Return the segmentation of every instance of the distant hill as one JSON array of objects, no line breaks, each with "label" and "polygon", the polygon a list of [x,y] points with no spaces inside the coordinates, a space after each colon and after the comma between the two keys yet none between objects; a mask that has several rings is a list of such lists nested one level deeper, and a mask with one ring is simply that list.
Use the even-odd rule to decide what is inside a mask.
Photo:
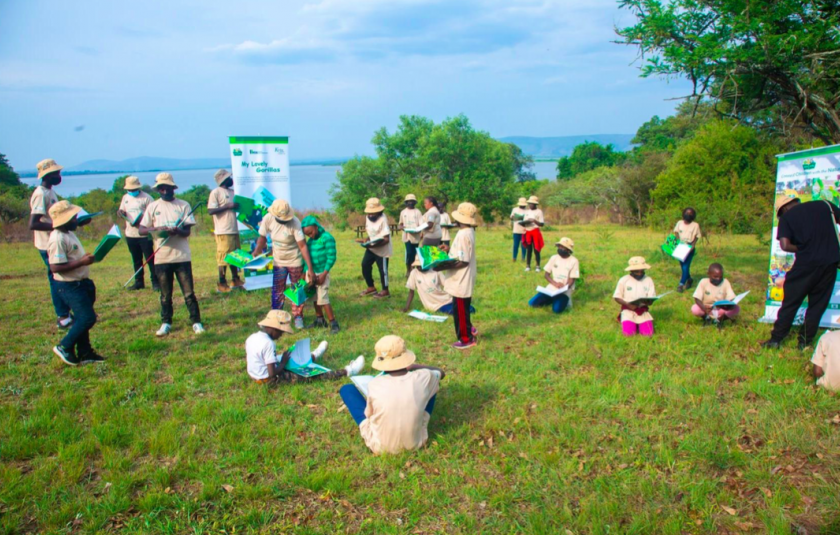
[{"label": "distant hill", "polygon": [[603,145],[612,144],[618,151],[626,151],[632,148],[631,139],[635,136],[631,134],[601,134],[597,135],[550,137],[535,137],[513,136],[498,139],[503,142],[516,144],[527,154],[536,158],[555,159],[571,155],[574,147],[585,142],[597,142]]}]

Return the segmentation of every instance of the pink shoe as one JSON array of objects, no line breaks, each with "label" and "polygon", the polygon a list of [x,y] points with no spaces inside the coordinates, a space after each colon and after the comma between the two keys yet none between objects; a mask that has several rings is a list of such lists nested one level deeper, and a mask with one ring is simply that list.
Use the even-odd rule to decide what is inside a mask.
[{"label": "pink shoe", "polygon": [[471,333],[474,338],[478,333],[477,327],[473,326],[471,328]]},{"label": "pink shoe", "polygon": [[473,339],[466,343],[459,341],[453,344],[452,346],[453,348],[461,350],[470,348],[475,347],[476,343],[475,339]]}]

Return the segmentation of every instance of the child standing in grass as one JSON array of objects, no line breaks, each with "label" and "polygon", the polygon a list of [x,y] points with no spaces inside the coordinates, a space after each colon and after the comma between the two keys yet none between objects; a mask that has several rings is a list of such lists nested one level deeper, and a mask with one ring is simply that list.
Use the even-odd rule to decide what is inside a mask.
[{"label": "child standing in grass", "polygon": [[417,249],[420,242],[420,234],[406,232],[405,228],[415,229],[420,227],[423,215],[421,211],[416,208],[417,200],[415,194],[407,194],[404,200],[405,207],[400,213],[398,228],[403,232],[402,239],[405,246],[405,255],[406,277],[408,277],[411,271],[411,266],[417,254]]},{"label": "child standing in grass", "polygon": [[734,299],[736,295],[728,280],[724,278],[724,271],[722,265],[718,263],[712,263],[708,269],[708,277],[700,280],[693,295],[695,303],[691,306],[691,313],[695,316],[703,319],[705,326],[715,321],[720,326],[725,319],[734,319],[740,314],[740,308],[737,304],[727,310],[713,307],[715,302]]},{"label": "child standing in grass", "polygon": [[625,270],[630,273],[620,278],[613,297],[621,307],[619,318],[624,336],[633,336],[637,333],[648,337],[654,334],[653,318],[649,312],[647,304],[634,302],[646,298],[652,298],[656,296],[654,281],[646,275],[646,270],[650,268],[643,257],[631,257]]},{"label": "child standing in grass", "polygon": [[444,289],[453,299],[453,316],[457,340],[452,346],[457,349],[466,349],[474,346],[476,342],[475,337],[476,332],[472,325],[470,316],[471,302],[476,280],[477,268],[475,250],[476,207],[470,203],[461,203],[456,211],[452,213],[452,217],[459,229],[451,246],[447,251],[455,263],[436,266],[435,271],[445,271]]},{"label": "child standing in grass", "polygon": [[348,410],[358,426],[364,442],[374,454],[389,453],[393,454],[424,447],[428,440],[428,424],[433,410],[440,381],[446,376],[442,369],[415,364],[416,355],[406,348],[405,341],[398,336],[389,335],[380,339],[375,346],[375,356],[371,367],[385,373],[369,381],[367,401],[353,384],[344,385],[339,392]]},{"label": "child standing in grass", "polygon": [[682,218],[675,226],[674,231],[675,236],[682,242],[692,246],[692,250],[684,260],[680,262],[681,268],[681,276],[677,291],[681,293],[692,286],[694,282],[690,274],[690,268],[695,252],[695,246],[697,242],[702,236],[699,224],[695,221],[696,217],[696,212],[693,208],[689,207],[683,211]]},{"label": "child standing in grass", "polygon": [[553,255],[545,266],[545,278],[549,285],[558,288],[569,288],[563,293],[553,297],[538,292],[529,302],[530,307],[539,307],[551,304],[554,313],[562,313],[570,304],[575,282],[579,277],[579,262],[573,255],[574,243],[570,238],[564,237],[556,243],[557,249],[557,255]]},{"label": "child standing in grass", "polygon": [[[290,351],[283,352],[278,361],[276,353],[276,340],[280,338],[283,333],[294,334],[291,325],[292,318],[289,313],[282,310],[271,310],[263,320],[258,323],[260,331],[249,336],[245,343],[247,367],[247,371],[250,377],[258,383],[305,382],[316,380],[334,379],[358,374],[364,368],[364,357],[360,356],[355,359],[343,369],[329,372],[311,377],[303,377],[285,369],[291,355]],[[312,353],[313,360],[321,359],[326,350],[328,345],[326,341],[322,341]]]},{"label": "child standing in grass", "polygon": [[330,277],[330,271],[336,263],[337,256],[335,238],[323,228],[315,216],[310,213],[301,223],[303,232],[308,238],[307,246],[309,250],[314,272],[307,277],[311,284],[317,284],[315,306],[316,319],[310,328],[327,328],[324,313],[329,321],[332,335],[341,331],[329,299]]},{"label": "child standing in grass", "polygon": [[813,373],[817,385],[836,392],[840,390],[840,331],[828,331],[820,338],[815,351],[811,360],[813,367]]}]

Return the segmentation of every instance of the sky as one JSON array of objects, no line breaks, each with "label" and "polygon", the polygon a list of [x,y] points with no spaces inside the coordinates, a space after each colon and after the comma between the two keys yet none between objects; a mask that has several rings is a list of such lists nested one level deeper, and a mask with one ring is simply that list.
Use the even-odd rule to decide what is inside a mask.
[{"label": "sky", "polygon": [[227,157],[229,135],[289,135],[291,160],[372,154],[371,137],[381,126],[393,130],[400,115],[422,115],[438,121],[464,113],[475,127],[494,136],[550,136],[631,133],[654,115],[668,116],[689,89],[687,81],[640,78],[636,48],[615,44],[614,27],[632,24],[632,14],[618,8],[617,0],[302,0],[237,2],[210,0],[146,0],[139,2],[40,0],[0,0],[0,150],[18,170],[33,169],[39,160],[49,157],[68,167],[90,159],[122,159],[143,156],[182,158]]}]

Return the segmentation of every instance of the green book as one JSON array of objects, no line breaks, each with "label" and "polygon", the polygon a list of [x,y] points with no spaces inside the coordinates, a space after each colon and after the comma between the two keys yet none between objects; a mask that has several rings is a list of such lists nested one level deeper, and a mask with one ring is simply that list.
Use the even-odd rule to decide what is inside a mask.
[{"label": "green book", "polygon": [[384,238],[379,238],[360,243],[359,245],[366,248],[368,247],[375,246],[382,242]]},{"label": "green book", "polygon": [[258,204],[254,199],[238,195],[234,195],[234,202],[239,205],[237,212],[237,220],[247,225],[252,228],[257,228],[268,211],[268,207]]},{"label": "green book", "polygon": [[96,262],[101,262],[105,257],[121,238],[121,234],[117,225],[113,225],[109,232],[104,236],[96,248],[93,254]]},{"label": "green book", "polygon": [[314,286],[308,286],[303,280],[299,280],[297,284],[288,286],[284,292],[284,296],[293,302],[296,306],[300,306],[309,298],[315,295],[316,291]]},{"label": "green book", "polygon": [[306,338],[301,340],[289,349],[290,356],[285,369],[303,377],[311,377],[332,371],[330,369],[313,362],[310,346],[310,339]]},{"label": "green book", "polygon": [[137,227],[143,216],[143,211],[139,210],[125,213],[125,215],[120,215],[132,226]]},{"label": "green book", "polygon": [[227,254],[224,260],[228,264],[235,267],[242,269],[249,263],[253,260],[253,256],[248,252],[242,249],[238,249],[231,252]]},{"label": "green book", "polygon": [[444,264],[457,262],[456,260],[449,257],[449,255],[438,248],[433,246],[421,246],[418,250],[421,260],[421,270],[425,271]]},{"label": "green book", "polygon": [[80,225],[83,222],[98,216],[105,213],[101,211],[91,214],[87,212],[82,208],[77,215],[77,220]]}]

